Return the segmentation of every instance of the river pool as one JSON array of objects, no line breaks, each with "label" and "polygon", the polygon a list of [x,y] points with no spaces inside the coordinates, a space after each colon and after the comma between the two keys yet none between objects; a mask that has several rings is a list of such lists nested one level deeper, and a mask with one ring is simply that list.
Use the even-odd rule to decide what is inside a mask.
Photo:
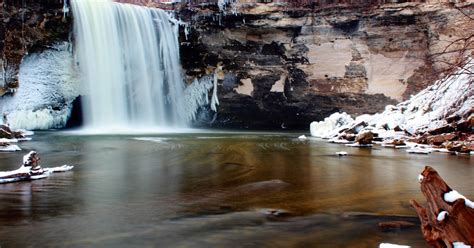
[{"label": "river pool", "polygon": [[[26,151],[33,149],[40,153],[42,167],[51,167],[67,164],[76,166],[73,171],[54,175],[42,180],[0,185],[0,247],[48,246],[73,247],[376,247],[383,242],[410,245],[414,247],[427,247],[418,226],[399,230],[383,231],[378,226],[378,222],[398,219],[411,221],[419,225],[415,212],[408,203],[411,198],[425,203],[416,178],[426,164],[434,167],[451,187],[474,199],[474,165],[472,157],[442,154],[420,155],[407,154],[405,151],[378,147],[370,148],[352,148],[316,140],[298,140],[300,133],[204,132],[181,134],[125,135],[80,135],[63,132],[38,132],[31,141],[20,144],[25,151],[13,153],[0,153],[0,172],[18,168]],[[334,155],[340,151],[346,151],[350,156],[342,157]]]}]

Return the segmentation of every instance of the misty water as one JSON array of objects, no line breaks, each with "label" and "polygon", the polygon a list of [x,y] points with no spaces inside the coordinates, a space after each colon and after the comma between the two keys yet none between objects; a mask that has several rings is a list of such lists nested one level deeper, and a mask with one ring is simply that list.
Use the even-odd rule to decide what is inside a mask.
[{"label": "misty water", "polygon": [[[425,165],[432,165],[451,187],[472,198],[474,168],[471,157],[442,154],[412,155],[404,151],[384,148],[350,148],[317,140],[297,140],[297,133],[204,133],[149,135],[104,135],[100,136],[74,135],[64,132],[40,132],[35,135],[32,141],[21,144],[25,152],[0,153],[0,172],[18,168],[26,151],[33,149],[40,153],[43,168],[67,164],[76,166],[72,172],[57,174],[42,180],[0,185],[0,247],[44,246],[101,247],[171,247],[376,247],[379,243],[386,242],[422,247],[427,247],[418,226],[399,230],[383,231],[378,226],[379,222],[391,220],[407,220],[418,224],[416,214],[407,201],[414,199],[424,202],[417,178]],[[349,157],[339,157],[334,154],[339,151],[348,151]]]}]

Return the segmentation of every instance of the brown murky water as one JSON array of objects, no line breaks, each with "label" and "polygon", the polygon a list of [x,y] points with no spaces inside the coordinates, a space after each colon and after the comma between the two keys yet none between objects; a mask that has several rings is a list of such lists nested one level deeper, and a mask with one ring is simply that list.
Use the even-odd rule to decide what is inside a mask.
[{"label": "brown murky water", "polygon": [[[295,138],[300,134],[246,133],[210,133],[128,136],[74,136],[63,133],[38,133],[31,142],[21,144],[25,150],[34,149],[41,153],[43,168],[68,164],[76,166],[73,172],[54,175],[44,180],[0,185],[0,247],[44,246],[99,247],[377,247],[382,241],[426,248],[418,227],[385,232],[376,227],[380,221],[402,219],[418,222],[414,212],[408,204],[409,199],[423,200],[416,177],[426,164],[435,167],[450,185],[468,197],[474,198],[474,164],[471,157],[441,154],[423,155],[410,155],[403,151],[380,148],[367,149],[353,148],[313,140],[301,141]],[[24,152],[16,153],[0,153],[0,171],[18,168]],[[347,151],[351,156],[341,158],[334,154],[339,151]],[[278,209],[286,213],[276,216],[268,209]]]}]

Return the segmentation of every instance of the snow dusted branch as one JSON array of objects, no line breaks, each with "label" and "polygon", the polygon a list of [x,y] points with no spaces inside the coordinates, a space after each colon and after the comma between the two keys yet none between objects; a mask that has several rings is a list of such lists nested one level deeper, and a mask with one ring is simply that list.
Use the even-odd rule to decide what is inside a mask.
[{"label": "snow dusted branch", "polygon": [[414,200],[410,201],[411,204],[415,209],[421,221],[421,227],[424,237],[429,244],[433,247],[439,248],[444,247],[463,247],[459,244],[474,244],[474,204],[469,200],[457,192],[451,189],[446,183],[432,167],[426,166],[419,178],[421,185],[421,190],[428,202],[427,207],[423,207]]}]

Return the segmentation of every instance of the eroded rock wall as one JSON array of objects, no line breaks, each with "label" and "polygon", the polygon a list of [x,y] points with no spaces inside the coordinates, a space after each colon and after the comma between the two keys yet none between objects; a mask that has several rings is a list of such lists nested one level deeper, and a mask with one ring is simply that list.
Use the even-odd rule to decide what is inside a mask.
[{"label": "eroded rock wall", "polygon": [[25,0],[21,1],[11,0],[0,1],[0,74],[0,96],[9,91],[9,89],[17,88],[19,83],[18,78],[19,67],[23,58],[27,53],[38,52],[60,41],[67,41],[72,27],[69,18],[64,12],[64,7],[63,0]]},{"label": "eroded rock wall", "polygon": [[[191,24],[187,36],[183,31],[181,54],[184,68],[189,80],[211,72],[219,66],[219,98],[221,103],[217,116],[204,125],[230,127],[267,128],[305,128],[313,120],[320,120],[333,112],[344,111],[354,115],[378,112],[386,106],[408,98],[436,80],[450,64],[435,60],[434,55],[456,39],[469,36],[474,28],[474,22],[468,16],[474,15],[473,3],[400,3],[366,7],[343,5],[315,8],[290,8],[275,4],[243,4],[228,7],[226,15],[211,6],[182,10],[179,15]],[[451,54],[445,56],[446,61],[452,61],[455,56]]]}]

